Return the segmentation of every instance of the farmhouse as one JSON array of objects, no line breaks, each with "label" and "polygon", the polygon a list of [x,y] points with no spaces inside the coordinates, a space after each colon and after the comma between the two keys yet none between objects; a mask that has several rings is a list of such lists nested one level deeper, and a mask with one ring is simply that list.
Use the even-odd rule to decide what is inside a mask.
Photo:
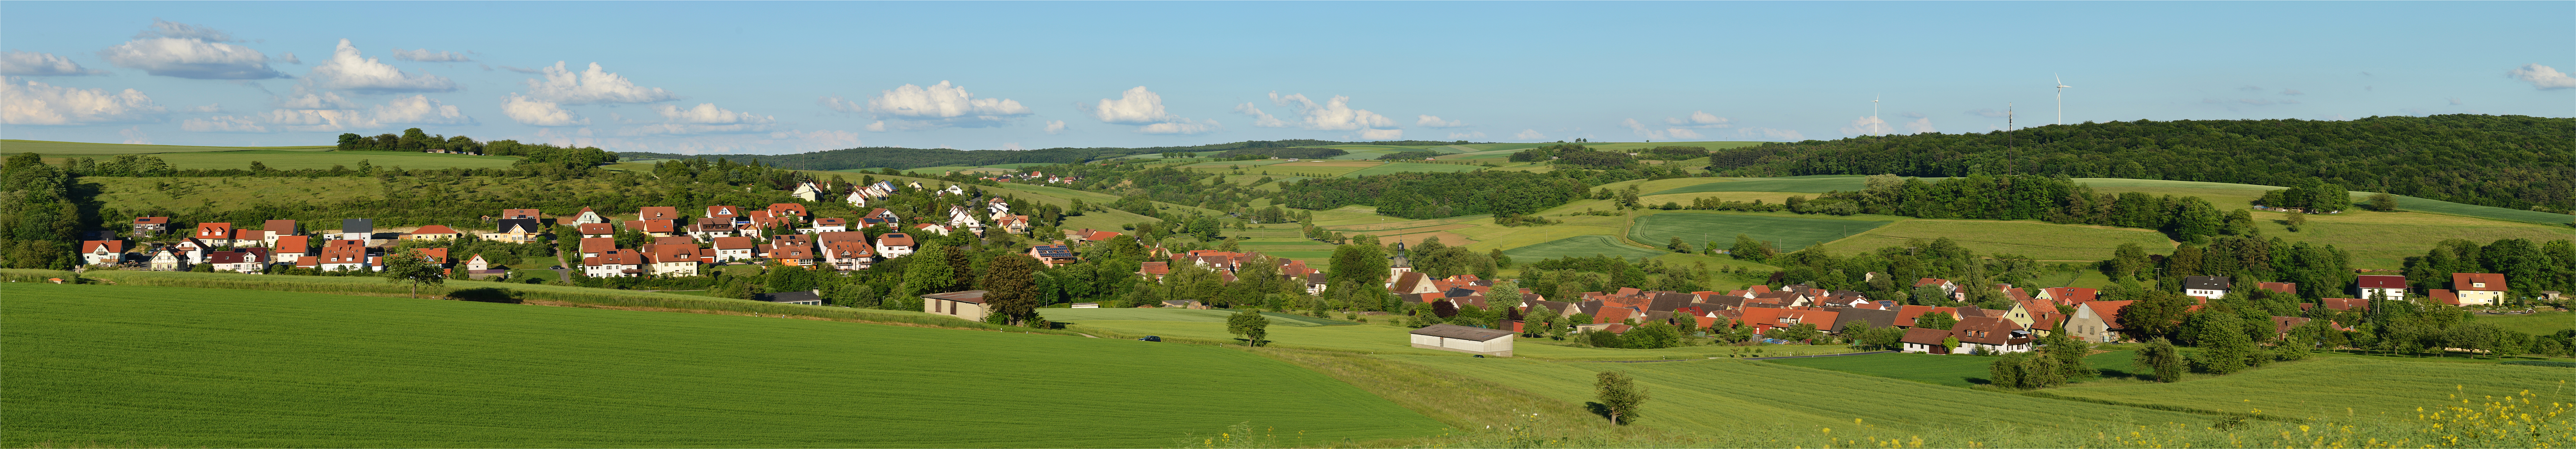
[{"label": "farmhouse", "polygon": [[2230,278],[2218,276],[2186,276],[2183,285],[2185,295],[2204,299],[2215,300],[2225,296],[2232,286]]},{"label": "farmhouse", "polygon": [[1491,356],[1511,357],[1514,333],[1510,331],[1472,327],[1449,324],[1438,324],[1410,331],[1411,347],[1434,349]]},{"label": "farmhouse", "polygon": [[1904,353],[1950,354],[1950,348],[1946,345],[1944,340],[1952,337],[1952,332],[1948,330],[1925,328],[1910,328],[1900,341]]},{"label": "farmhouse", "polygon": [[2116,330],[2123,328],[2118,321],[2120,310],[2134,301],[2090,301],[2076,307],[2075,313],[2069,317],[2061,327],[2071,337],[2082,341],[2107,343],[2117,341],[2121,335]]},{"label": "farmhouse", "polygon": [[971,290],[958,292],[927,294],[920,296],[924,301],[924,312],[953,316],[971,321],[983,321],[988,311],[984,296],[988,292],[981,290]]}]

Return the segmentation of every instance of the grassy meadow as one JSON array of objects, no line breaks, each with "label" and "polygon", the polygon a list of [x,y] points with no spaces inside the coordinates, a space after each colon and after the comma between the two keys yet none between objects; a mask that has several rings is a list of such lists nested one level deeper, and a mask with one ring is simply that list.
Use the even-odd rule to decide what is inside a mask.
[{"label": "grassy meadow", "polygon": [[1884,226],[1901,217],[1869,216],[1834,217],[1821,215],[1805,216],[1783,213],[1761,213],[1702,211],[1668,211],[1639,217],[1629,233],[1629,239],[1645,244],[1664,244],[1675,238],[1697,247],[1713,241],[1722,246],[1732,245],[1736,235],[1741,234],[1771,243],[1782,252],[1796,251],[1810,246],[1838,240]]},{"label": "grassy meadow", "polygon": [[5,403],[11,414],[0,436],[10,446],[445,447],[1170,447],[1187,434],[1210,434],[1242,421],[1301,431],[1314,442],[1432,435],[1442,424],[1328,376],[1242,351],[1205,346],[738,316],[636,312],[486,303],[131,286],[21,285],[6,303]]},{"label": "grassy meadow", "polygon": [[2529,314],[2503,315],[2489,315],[2483,314],[2473,315],[2475,320],[2495,325],[2506,330],[2516,331],[2534,335],[2546,335],[2569,329],[2576,329],[2576,312],[2545,311]]},{"label": "grassy meadow", "polygon": [[2352,254],[2354,268],[2387,269],[2402,269],[2404,257],[2421,257],[2438,242],[2447,239],[2464,239],[2483,244],[2506,238],[2525,238],[2540,242],[2563,239],[2576,239],[2576,228],[2436,214],[2405,212],[2384,213],[2354,210],[2339,214],[2307,215],[2307,223],[2299,232],[2290,232],[2282,221],[2287,214],[2256,211],[2254,215],[2264,237],[2322,245],[2333,245]]},{"label": "grassy meadow", "polygon": [[1603,235],[1579,235],[1505,250],[1505,254],[1513,258],[1516,263],[1525,263],[1548,259],[1568,257],[1590,257],[1598,255],[1607,255],[1633,259],[1659,256],[1669,252],[1635,247],[1618,242],[1614,237]]},{"label": "grassy meadow", "polygon": [[2161,233],[2144,229],[2054,224],[2031,220],[1998,221],[1990,220],[1909,219],[1893,223],[1826,244],[1825,248],[1829,253],[1847,255],[1892,246],[1906,246],[1909,241],[1949,238],[1981,255],[2018,254],[2038,260],[2093,261],[2109,259],[2120,244],[2135,243],[2153,252],[2166,252],[2176,244]]},{"label": "grassy meadow", "polygon": [[[1040,313],[1052,320],[1068,323],[1067,329],[1103,337],[1132,338],[1150,335],[1183,341],[1235,344],[1241,340],[1226,331],[1222,320],[1208,320],[1167,309],[1045,309]],[[1387,324],[1388,316],[1370,316],[1371,323],[1362,324],[1336,320],[1321,320],[1332,324],[1308,325],[1280,325],[1286,317],[1272,316],[1274,326],[1267,329],[1270,346],[1282,348],[1384,354],[1403,354],[1469,357],[1461,353],[1411,347],[1407,328]],[[1515,357],[1550,360],[1665,360],[1725,357],[1733,346],[1690,346],[1650,350],[1576,347],[1543,339],[1517,339],[1514,346]],[[1805,355],[1856,352],[1845,346],[1776,345],[1764,347],[1764,355]]]},{"label": "grassy meadow", "polygon": [[2572,392],[2561,387],[2572,372],[2566,368],[2480,364],[2436,363],[2385,357],[2331,355],[2278,364],[2225,376],[2188,375],[2179,383],[2103,381],[2045,390],[2049,394],[2080,398],[2183,407],[2206,410],[2305,418],[2338,418],[2384,414],[2406,416],[2419,407],[2487,396],[2504,396],[2527,390],[2562,399]]},{"label": "grassy meadow", "polygon": [[[1936,355],[1913,353],[1885,353],[1848,356],[1763,360],[1773,363],[1964,388],[1990,383],[1990,366],[1996,358],[1964,355]],[[2127,371],[2135,355],[2133,351],[2116,351],[2089,356],[2086,361],[2095,368],[2110,371]]]}]

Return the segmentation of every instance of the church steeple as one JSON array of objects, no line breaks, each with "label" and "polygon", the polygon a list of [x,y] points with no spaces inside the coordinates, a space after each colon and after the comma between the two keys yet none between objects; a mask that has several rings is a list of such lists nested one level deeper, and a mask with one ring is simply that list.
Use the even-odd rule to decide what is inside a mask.
[{"label": "church steeple", "polygon": [[1409,259],[1403,242],[1397,242],[1393,247],[1395,251],[1393,256],[1389,257],[1389,266],[1390,274],[1394,276],[1401,276],[1401,274],[1410,271]]}]

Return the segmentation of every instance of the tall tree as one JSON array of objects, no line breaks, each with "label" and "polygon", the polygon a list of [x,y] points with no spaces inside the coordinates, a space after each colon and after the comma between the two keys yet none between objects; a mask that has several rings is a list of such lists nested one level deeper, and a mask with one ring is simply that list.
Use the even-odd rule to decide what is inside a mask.
[{"label": "tall tree", "polygon": [[924,247],[915,253],[902,257],[907,260],[907,269],[902,278],[906,295],[916,295],[954,291],[954,275],[947,261],[950,248],[935,245]]},{"label": "tall tree", "polygon": [[2169,383],[2181,381],[2186,367],[2178,348],[2163,338],[2155,338],[2142,347],[2133,361],[2133,367],[2140,371],[2154,373],[2158,382]]},{"label": "tall tree", "polygon": [[1262,346],[1266,344],[1266,330],[1270,320],[1256,309],[1247,308],[1229,316],[1227,322],[1228,333],[1244,336],[1249,346]]},{"label": "tall tree", "polygon": [[994,308],[994,312],[1007,315],[1013,324],[1020,324],[1035,314],[1039,300],[1034,280],[1038,261],[1023,254],[1005,254],[991,259],[987,274],[983,279],[983,289],[987,291],[985,297]]}]

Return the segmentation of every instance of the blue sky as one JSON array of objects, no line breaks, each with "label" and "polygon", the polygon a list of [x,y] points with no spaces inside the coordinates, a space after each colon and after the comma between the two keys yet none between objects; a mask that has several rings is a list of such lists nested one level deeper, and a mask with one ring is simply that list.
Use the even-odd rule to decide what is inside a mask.
[{"label": "blue sky", "polygon": [[678,153],[780,153],[871,146],[977,149],[1181,145],[1267,139],[1541,141],[1800,140],[1887,133],[1980,132],[2003,127],[2007,102],[2023,126],[2055,122],[2054,76],[2065,77],[2065,121],[2275,118],[2325,119],[2458,113],[2576,116],[2576,2],[970,2],[936,3],[864,2],[9,2],[0,2],[0,50],[8,51],[0,133],[10,139],[252,146],[328,144],[343,131],[370,135],[417,127],[439,134]]}]

